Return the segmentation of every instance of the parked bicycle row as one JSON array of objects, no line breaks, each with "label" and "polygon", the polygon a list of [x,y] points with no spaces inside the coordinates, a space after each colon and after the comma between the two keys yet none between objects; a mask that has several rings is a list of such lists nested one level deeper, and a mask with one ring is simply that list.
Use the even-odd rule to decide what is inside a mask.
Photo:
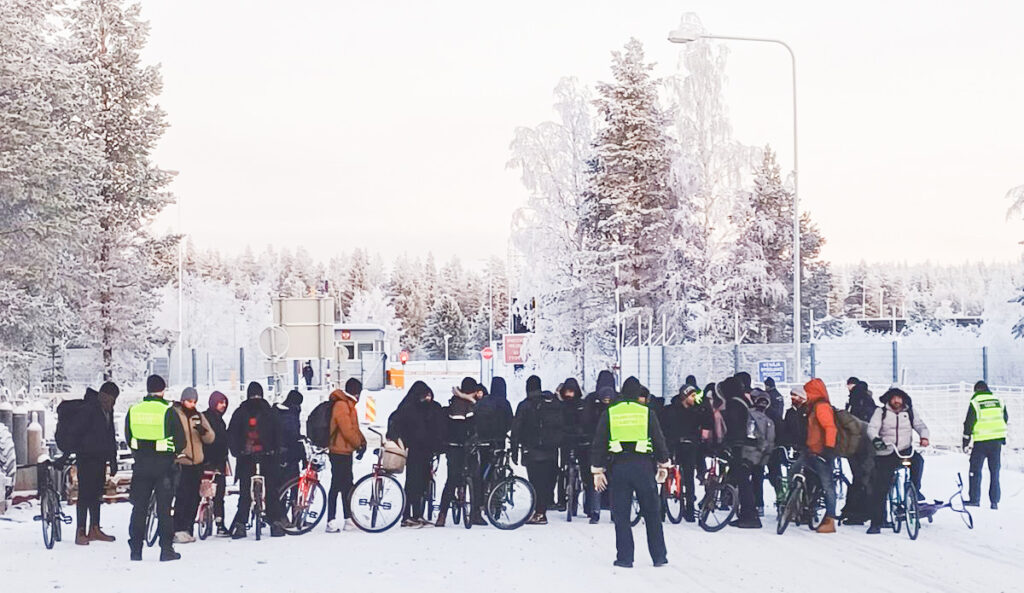
[{"label": "parked bicycle row", "polygon": [[[771,379],[757,389],[746,372],[700,388],[692,375],[667,404],[630,376],[617,390],[614,376],[606,370],[599,375],[595,391],[584,397],[576,379],[567,379],[553,391],[544,390],[536,375],[527,379],[526,395],[513,414],[503,378],[495,376],[489,389],[467,376],[443,407],[425,382],[415,382],[388,421],[386,431],[368,428],[380,442],[370,474],[353,483],[353,459],[361,459],[368,447],[355,410],[363,386],[353,378],[310,412],[303,437],[300,419],[302,394],[294,390],[276,407],[265,401],[260,383],[249,383],[246,399],[225,423],[228,398],[214,391],[205,412],[197,411],[198,394],[189,387],[173,405],[165,399],[165,382],[156,374],[147,380],[147,396],[127,412],[124,436],[134,456],[129,537],[132,560],[141,559],[143,546],[160,543],[162,561],[180,558],[173,546],[216,535],[242,539],[252,530],[258,540],[267,527],[271,536],[307,534],[325,519],[329,534],[351,526],[377,533],[400,523],[405,528],[444,527],[449,518],[467,528],[489,524],[501,529],[547,524],[549,510],[599,523],[602,509],[609,509],[616,526],[646,522],[655,564],[665,559],[661,522],[697,522],[704,530],[762,527],[765,475],[774,491],[778,534],[794,523],[833,533],[837,524],[870,524],[869,534],[888,526],[916,537],[921,520],[950,505],[971,523],[962,498],[927,504],[919,491],[924,459],[914,451],[913,432],[922,447],[928,446],[928,429],[906,393],[890,388],[876,405],[867,385],[851,377],[847,409],[833,409],[823,382],[815,379],[791,391],[789,409]],[[118,386],[110,383],[58,408],[57,447],[75,455],[79,483],[77,544],[115,541],[99,527],[105,465],[117,466],[112,412]],[[989,460],[991,507],[998,504],[999,445],[1006,439],[1007,415],[999,399],[979,381],[965,421],[965,451],[972,442],[969,506],[979,504],[982,461]],[[41,465],[41,517],[47,547],[60,540],[60,525],[72,522],[60,509],[60,492],[69,458]],[[236,457],[234,476],[239,492],[237,513],[225,521],[224,495],[231,470],[228,452]],[[632,565],[632,536],[617,527],[617,562]],[[836,512],[837,491],[847,499],[841,515]],[[329,463],[331,476],[327,489],[319,477]],[[438,476],[441,456],[447,461],[442,488]],[[843,473],[843,457],[851,469],[852,482]],[[527,478],[516,474],[521,462]]]}]

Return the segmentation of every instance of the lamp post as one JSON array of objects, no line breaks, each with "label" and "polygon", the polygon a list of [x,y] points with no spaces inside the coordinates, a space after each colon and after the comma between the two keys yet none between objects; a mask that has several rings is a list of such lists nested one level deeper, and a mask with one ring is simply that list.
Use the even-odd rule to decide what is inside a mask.
[{"label": "lamp post", "polygon": [[794,368],[793,375],[794,381],[799,381],[802,372],[801,361],[800,307],[801,277],[800,246],[800,224],[798,182],[797,107],[796,68],[795,54],[790,46],[781,40],[766,38],[744,37],[704,34],[681,29],[670,32],[668,40],[673,43],[685,44],[702,39],[770,43],[780,45],[788,51],[791,59],[792,76],[793,132],[793,180],[794,184],[793,207],[793,327]]},{"label": "lamp post", "polygon": [[452,336],[449,334],[445,334],[444,338],[445,344],[445,374],[447,375],[449,372],[449,341]]}]

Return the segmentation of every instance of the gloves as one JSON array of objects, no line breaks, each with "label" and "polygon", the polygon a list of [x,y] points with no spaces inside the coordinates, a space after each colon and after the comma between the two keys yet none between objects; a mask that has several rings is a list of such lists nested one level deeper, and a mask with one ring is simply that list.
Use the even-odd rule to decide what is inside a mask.
[{"label": "gloves", "polygon": [[666,480],[668,476],[668,472],[671,467],[671,463],[667,462],[663,463],[659,463],[657,468],[656,479],[657,484],[663,484]]},{"label": "gloves", "polygon": [[607,489],[608,483],[604,468],[592,468],[594,485],[596,492],[603,492]]},{"label": "gloves", "polygon": [[836,452],[834,447],[824,447],[824,448],[820,456],[825,462],[829,463],[833,463],[836,457]]},{"label": "gloves", "polygon": [[519,463],[519,451],[517,447],[513,447],[510,452],[510,458],[512,463],[518,465]]},{"label": "gloves", "polygon": [[884,451],[887,447],[883,440],[877,437],[872,440],[872,443],[876,451]]},{"label": "gloves", "polygon": [[364,443],[360,448],[356,450],[356,458],[357,460],[361,460],[366,450],[366,444]]},{"label": "gloves", "polygon": [[968,453],[970,449],[970,437],[964,437],[962,440],[962,449],[964,453]]}]

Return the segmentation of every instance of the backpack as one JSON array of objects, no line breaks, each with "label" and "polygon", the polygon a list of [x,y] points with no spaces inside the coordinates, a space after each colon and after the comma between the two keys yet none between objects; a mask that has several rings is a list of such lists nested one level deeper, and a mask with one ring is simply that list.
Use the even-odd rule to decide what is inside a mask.
[{"label": "backpack", "polygon": [[712,405],[711,408],[712,428],[709,442],[716,446],[721,445],[725,440],[727,429],[721,409]]},{"label": "backpack", "polygon": [[535,406],[534,415],[537,423],[533,446],[540,449],[553,449],[560,446],[564,429],[564,412],[561,402],[556,399],[549,399],[541,397]]},{"label": "backpack", "polygon": [[334,400],[328,400],[318,404],[311,412],[308,417],[306,423],[306,434],[308,438],[315,446],[323,448],[329,447],[331,435],[330,432]]},{"label": "backpack", "polygon": [[[837,433],[835,451],[838,456],[848,458],[854,456],[860,446],[862,437],[864,436],[866,424],[850,412],[846,410],[839,410],[829,404],[829,406],[833,411]],[[813,407],[808,416],[814,414]],[[815,404],[824,403],[820,401]]]},{"label": "backpack", "polygon": [[755,408],[750,408],[748,414],[748,435],[755,440],[755,444],[743,445],[741,449],[741,458],[756,467],[765,464],[775,444],[775,429],[774,422],[761,411]]},{"label": "backpack", "polygon": [[58,448],[65,453],[75,453],[81,445],[81,435],[80,426],[82,413],[86,405],[86,401],[81,399],[64,400],[57,408],[58,419],[55,434],[55,441]]}]

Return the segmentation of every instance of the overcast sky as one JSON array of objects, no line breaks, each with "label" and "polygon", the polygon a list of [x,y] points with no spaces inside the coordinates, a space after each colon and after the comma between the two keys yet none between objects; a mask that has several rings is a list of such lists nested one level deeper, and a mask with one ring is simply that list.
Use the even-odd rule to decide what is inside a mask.
[{"label": "overcast sky", "polygon": [[[505,169],[514,128],[552,119],[552,90],[561,76],[573,75],[588,83],[610,79],[610,54],[633,36],[642,41],[658,76],[674,72],[678,48],[665,40],[684,12],[697,12],[709,33],[781,38],[795,48],[798,64],[800,191],[803,208],[811,212],[828,240],[824,256],[834,262],[1008,260],[1020,257],[1024,223],[1005,221],[1007,189],[1024,183],[1024,2],[832,2],[527,0],[513,3],[202,0],[143,0],[143,15],[153,26],[146,60],[161,63],[165,86],[160,101],[171,125],[155,154],[159,165],[180,172],[171,189],[183,203],[183,228],[198,245],[239,252],[246,245],[304,246],[319,257],[361,246],[392,256],[433,251],[440,261],[458,253],[468,264],[487,254],[505,255],[511,213],[526,200],[516,171]],[[789,56],[779,46],[734,43],[730,45],[728,101],[737,140],[750,145],[773,144],[785,169],[793,167]],[[176,225],[174,207],[161,217],[160,225]]]}]

